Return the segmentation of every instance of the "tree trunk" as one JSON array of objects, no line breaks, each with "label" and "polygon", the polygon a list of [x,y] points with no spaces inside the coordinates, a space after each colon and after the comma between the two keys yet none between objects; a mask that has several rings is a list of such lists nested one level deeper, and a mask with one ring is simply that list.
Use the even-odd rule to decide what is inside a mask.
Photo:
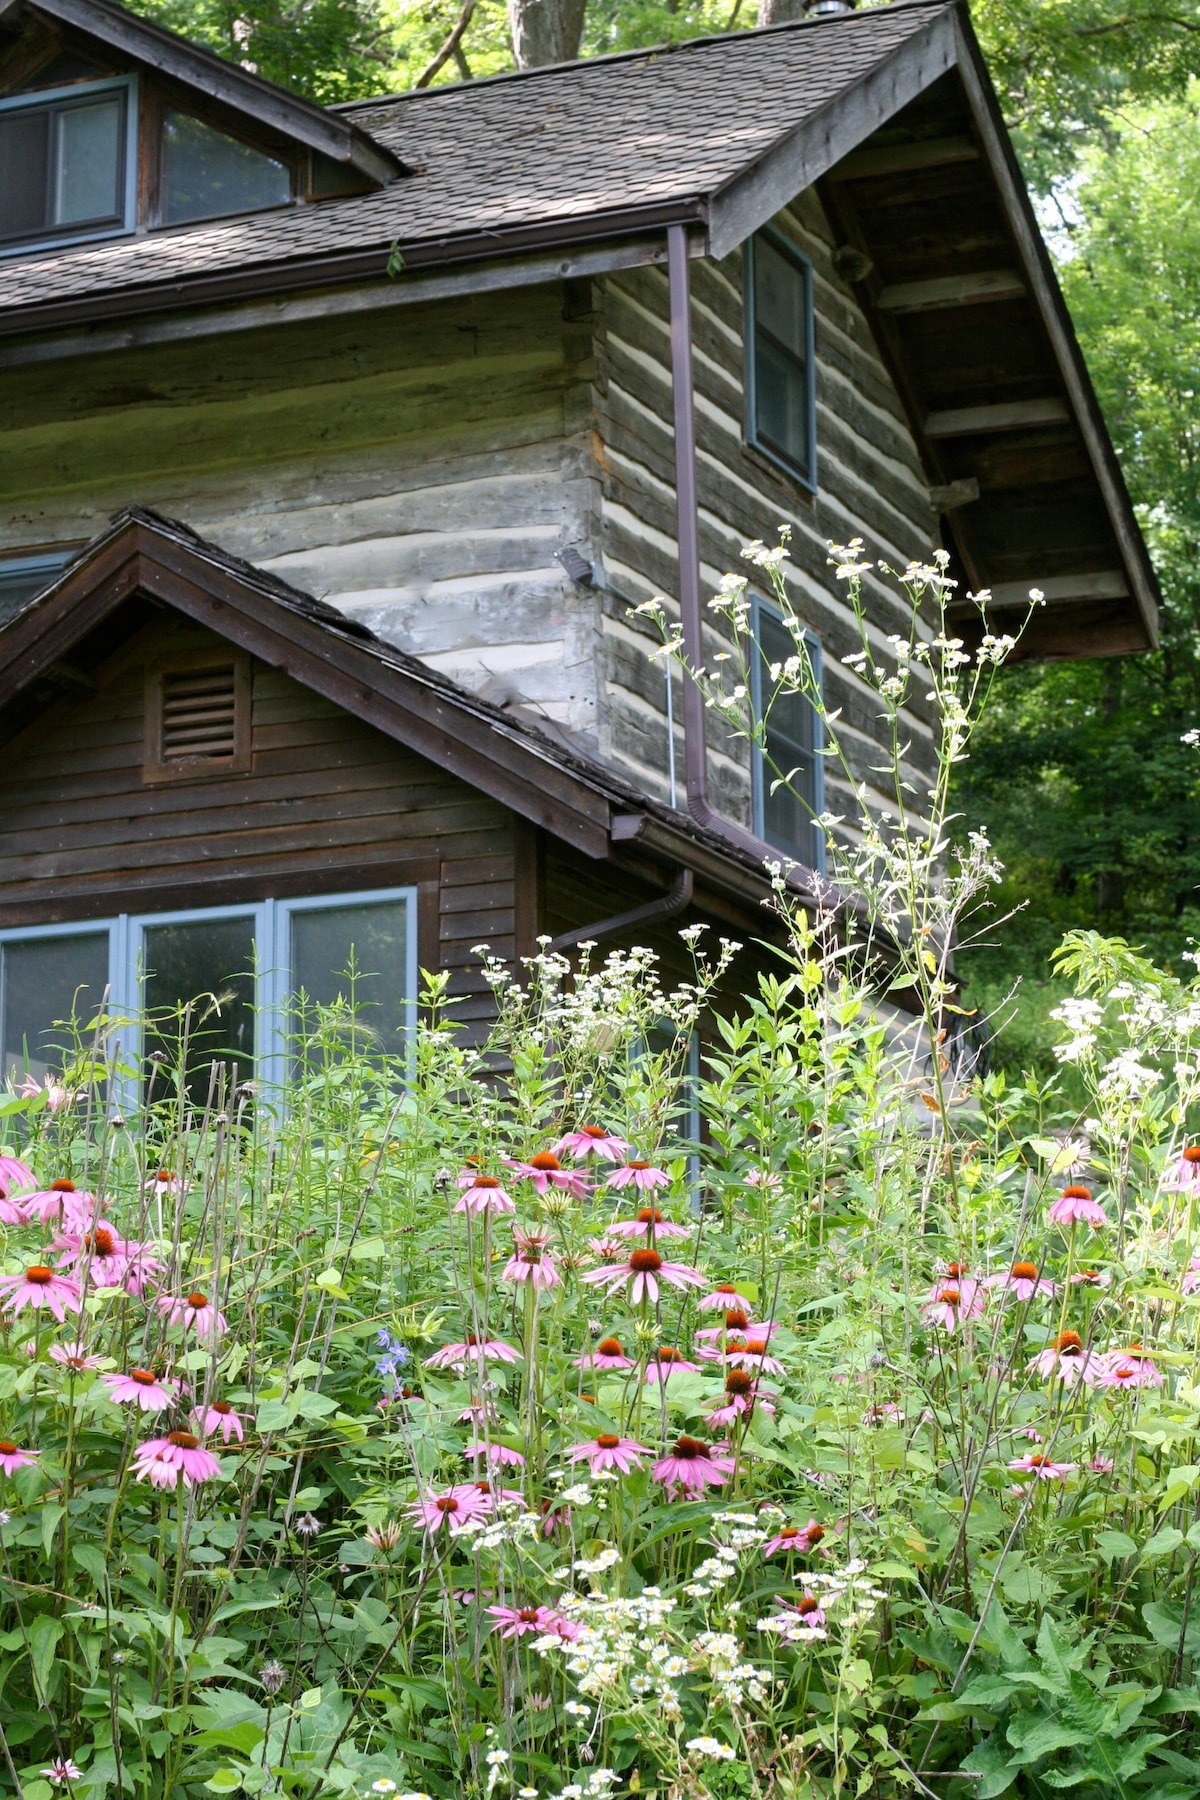
[{"label": "tree trunk", "polygon": [[760,0],[756,24],[760,28],[802,18],[805,14],[805,0]]},{"label": "tree trunk", "polygon": [[515,58],[518,68],[524,69],[573,60],[578,56],[587,0],[508,0],[508,14]]}]

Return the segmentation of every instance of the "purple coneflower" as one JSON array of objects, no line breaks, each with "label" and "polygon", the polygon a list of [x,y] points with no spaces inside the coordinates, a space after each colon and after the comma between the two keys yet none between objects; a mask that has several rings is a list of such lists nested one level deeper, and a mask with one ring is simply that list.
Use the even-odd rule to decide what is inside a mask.
[{"label": "purple coneflower", "polygon": [[49,1188],[22,1195],[21,1208],[27,1222],[38,1221],[43,1223],[53,1220],[63,1229],[81,1231],[88,1229],[97,1210],[95,1196],[90,1192],[78,1189],[70,1178],[59,1178],[50,1183]]},{"label": "purple coneflower", "polygon": [[467,1171],[458,1177],[458,1183],[463,1192],[453,1211],[475,1216],[489,1214],[496,1216],[516,1214],[515,1204],[502,1185],[498,1178]]},{"label": "purple coneflower", "polygon": [[477,1439],[465,1447],[463,1453],[468,1459],[484,1457],[491,1466],[523,1468],[526,1461],[523,1453],[500,1442]]},{"label": "purple coneflower", "polygon": [[452,1489],[455,1494],[464,1493],[474,1496],[478,1510],[485,1514],[493,1512],[499,1505],[510,1504],[525,1507],[524,1495],[520,1491],[498,1486],[488,1478],[481,1478]]},{"label": "purple coneflower", "polygon": [[765,1373],[780,1374],[784,1373],[784,1364],[769,1353],[769,1345],[765,1338],[746,1337],[730,1339],[725,1346],[725,1361],[731,1367],[751,1370],[758,1375]]},{"label": "purple coneflower", "polygon": [[761,1387],[752,1374],[746,1369],[734,1368],[729,1370],[724,1383],[725,1398],[719,1406],[705,1415],[709,1424],[728,1425],[741,1416],[751,1414],[758,1405],[769,1416],[775,1412],[773,1401],[779,1397],[772,1390]]},{"label": "purple coneflower", "polygon": [[144,1412],[153,1414],[166,1409],[172,1404],[178,1392],[179,1383],[171,1379],[158,1377],[153,1371],[134,1367],[127,1376],[119,1373],[106,1373],[99,1378],[107,1390],[107,1397],[116,1404],[132,1404]]},{"label": "purple coneflower", "polygon": [[1190,1260],[1188,1269],[1184,1272],[1181,1282],[1181,1292],[1185,1295],[1192,1293],[1200,1286],[1200,1255],[1193,1255]]},{"label": "purple coneflower", "polygon": [[825,1528],[811,1517],[804,1527],[785,1525],[769,1540],[763,1545],[763,1556],[769,1557],[781,1550],[808,1553],[817,1547],[826,1535]]},{"label": "purple coneflower", "polygon": [[1111,1274],[1107,1271],[1101,1271],[1094,1268],[1088,1268],[1073,1273],[1070,1277],[1070,1285],[1082,1285],[1095,1289],[1105,1289],[1111,1285]]},{"label": "purple coneflower", "polygon": [[569,1461],[575,1462],[587,1459],[592,1473],[614,1469],[624,1474],[643,1466],[641,1457],[651,1454],[649,1450],[635,1441],[610,1433],[601,1433],[594,1438],[574,1445],[566,1454]]},{"label": "purple coneflower", "polygon": [[569,1642],[580,1636],[581,1626],[545,1605],[519,1608],[492,1605],[485,1610],[497,1620],[501,1638],[509,1639],[518,1638],[529,1633],[558,1636]]},{"label": "purple coneflower", "polygon": [[979,1316],[985,1309],[985,1297],[980,1282],[968,1278],[955,1280],[948,1278],[937,1283],[921,1307],[922,1316],[927,1323],[942,1325],[947,1331],[954,1331],[964,1319]]},{"label": "purple coneflower", "polygon": [[212,1303],[203,1291],[195,1290],[184,1296],[160,1296],[156,1302],[158,1309],[166,1318],[168,1325],[178,1324],[195,1330],[198,1339],[223,1336],[227,1329],[227,1319]]},{"label": "purple coneflower", "polygon": [[1112,1458],[1097,1455],[1090,1460],[1087,1466],[1090,1472],[1107,1475],[1113,1473],[1115,1465]]},{"label": "purple coneflower", "polygon": [[136,1480],[147,1480],[158,1489],[173,1491],[182,1483],[185,1489],[191,1489],[220,1476],[222,1467],[216,1456],[202,1446],[197,1436],[187,1431],[174,1431],[163,1437],[148,1440],[136,1449],[132,1469]]},{"label": "purple coneflower", "polygon": [[469,1361],[480,1363],[493,1360],[513,1364],[520,1360],[520,1351],[500,1340],[480,1339],[473,1334],[469,1334],[466,1340],[445,1345],[425,1360],[424,1366],[437,1369],[446,1368],[457,1370],[464,1368]]},{"label": "purple coneflower", "polygon": [[574,1198],[581,1200],[586,1196],[587,1188],[580,1172],[563,1169],[558,1157],[553,1151],[543,1151],[534,1154],[527,1162],[501,1157],[502,1162],[520,1177],[534,1183],[538,1195],[544,1195],[551,1185],[570,1193]]},{"label": "purple coneflower", "polygon": [[62,1785],[70,1781],[82,1778],[83,1772],[70,1757],[55,1759],[51,1765],[41,1770],[40,1774],[54,1785]]},{"label": "purple coneflower", "polygon": [[219,1431],[226,1446],[234,1439],[240,1442],[244,1441],[244,1421],[229,1402],[213,1401],[206,1408],[194,1410],[192,1417],[197,1430],[202,1437],[214,1435]]},{"label": "purple coneflower", "polygon": [[676,1441],[671,1451],[654,1464],[651,1474],[670,1494],[672,1489],[680,1492],[703,1491],[706,1486],[722,1487],[734,1472],[735,1464],[733,1457],[721,1453],[718,1448],[683,1434]]},{"label": "purple coneflower", "polygon": [[81,1341],[66,1344],[54,1343],[48,1348],[48,1355],[50,1359],[68,1368],[75,1374],[99,1368],[103,1360],[100,1356],[89,1354]]},{"label": "purple coneflower", "polygon": [[666,1219],[656,1207],[645,1207],[639,1211],[634,1219],[612,1223],[605,1227],[606,1236],[612,1238],[647,1237],[651,1242],[658,1238],[689,1238],[692,1234],[691,1228]]},{"label": "purple coneflower", "polygon": [[160,1168],[155,1174],[147,1178],[144,1185],[146,1191],[157,1197],[178,1197],[184,1190],[184,1186],[171,1171]]},{"label": "purple coneflower", "polygon": [[825,1612],[819,1600],[813,1594],[804,1594],[798,1603],[784,1602],[781,1612],[759,1622],[759,1629],[776,1633],[792,1641],[811,1639],[823,1640],[827,1637]]},{"label": "purple coneflower", "polygon": [[38,1450],[23,1450],[10,1440],[0,1440],[0,1472],[10,1477],[21,1467],[34,1466],[40,1454]]},{"label": "purple coneflower", "polygon": [[27,1306],[36,1309],[47,1308],[60,1323],[64,1323],[67,1311],[78,1314],[82,1307],[79,1283],[72,1279],[58,1274],[46,1264],[36,1264],[28,1267],[23,1275],[6,1277],[0,1280],[0,1294],[3,1298],[4,1310],[18,1313]]},{"label": "purple coneflower", "polygon": [[594,1157],[609,1163],[619,1163],[631,1148],[630,1143],[600,1127],[586,1124],[564,1136],[551,1147],[556,1156],[567,1154],[579,1159]]},{"label": "purple coneflower", "polygon": [[1070,1227],[1077,1222],[1089,1223],[1093,1228],[1105,1227],[1109,1222],[1102,1206],[1094,1200],[1089,1189],[1079,1185],[1072,1185],[1065,1188],[1060,1198],[1051,1204],[1047,1212],[1047,1222]]},{"label": "purple coneflower", "polygon": [[406,1516],[415,1522],[422,1524],[427,1534],[434,1535],[444,1530],[452,1536],[457,1535],[470,1520],[482,1516],[486,1509],[482,1497],[473,1484],[460,1484],[446,1493],[412,1503],[406,1510]]},{"label": "purple coneflower", "polygon": [[621,1189],[632,1184],[639,1192],[650,1192],[657,1188],[670,1186],[670,1177],[666,1172],[644,1160],[631,1160],[614,1170],[607,1179],[607,1184],[610,1188]]},{"label": "purple coneflower", "polygon": [[501,1279],[516,1283],[528,1283],[539,1289],[548,1289],[560,1284],[560,1276],[548,1249],[550,1238],[548,1233],[527,1233],[513,1227],[515,1250],[502,1271]]},{"label": "purple coneflower", "polygon": [[650,1385],[661,1384],[668,1381],[672,1374],[683,1372],[699,1372],[699,1364],[692,1362],[679,1350],[670,1346],[660,1346],[647,1363],[644,1378],[645,1383]]},{"label": "purple coneflower", "polygon": [[1016,1261],[1010,1268],[987,1277],[981,1285],[987,1288],[999,1287],[1022,1303],[1037,1297],[1053,1297],[1056,1291],[1056,1284],[1051,1280],[1040,1277],[1036,1264],[1028,1261]]},{"label": "purple coneflower", "polygon": [[1058,1333],[1046,1347],[1032,1358],[1027,1366],[1037,1371],[1043,1378],[1056,1377],[1068,1385],[1073,1385],[1081,1379],[1088,1385],[1094,1384],[1098,1370],[1098,1362],[1091,1352],[1085,1351],[1080,1334],[1069,1329]]},{"label": "purple coneflower", "polygon": [[8,1225],[19,1225],[28,1221],[22,1204],[14,1197],[24,1190],[36,1187],[36,1178],[26,1164],[17,1158],[9,1156],[0,1156],[0,1223]]},{"label": "purple coneflower", "polygon": [[1065,1462],[1057,1462],[1042,1454],[1031,1452],[1022,1457],[1010,1460],[1007,1466],[1012,1472],[1032,1474],[1036,1479],[1043,1481],[1065,1481],[1066,1477],[1076,1469],[1077,1464]]},{"label": "purple coneflower", "polygon": [[1095,1382],[1097,1388],[1135,1389],[1144,1388],[1159,1388],[1163,1386],[1162,1374],[1140,1344],[1135,1343],[1125,1350],[1110,1352],[1098,1358],[1099,1367]]},{"label": "purple coneflower", "polygon": [[1161,1185],[1165,1191],[1193,1191],[1200,1187],[1200,1145],[1185,1146],[1174,1165],[1163,1177]]},{"label": "purple coneflower", "polygon": [[131,1248],[141,1251],[142,1245],[130,1246],[108,1225],[101,1223],[84,1232],[64,1232],[53,1241],[52,1250],[61,1252],[58,1261],[60,1267],[75,1269],[80,1276],[86,1272],[93,1285],[104,1287],[121,1285],[127,1269]]},{"label": "purple coneflower", "polygon": [[632,1359],[626,1355],[620,1342],[616,1337],[610,1336],[598,1341],[594,1351],[575,1360],[575,1367],[605,1370],[622,1370],[632,1368],[634,1364]]},{"label": "purple coneflower", "polygon": [[650,1246],[632,1251],[626,1262],[596,1269],[584,1273],[581,1278],[585,1283],[604,1283],[610,1295],[618,1288],[630,1282],[630,1302],[636,1306],[645,1295],[653,1304],[658,1301],[660,1279],[680,1289],[705,1285],[705,1277],[694,1268],[664,1261],[659,1252]]}]

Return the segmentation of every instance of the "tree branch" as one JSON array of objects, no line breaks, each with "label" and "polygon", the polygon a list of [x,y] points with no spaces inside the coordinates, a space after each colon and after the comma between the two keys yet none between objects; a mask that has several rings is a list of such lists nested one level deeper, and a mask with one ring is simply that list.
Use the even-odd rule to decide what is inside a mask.
[{"label": "tree branch", "polygon": [[457,21],[435,56],[415,82],[415,88],[426,88],[449,60],[453,58],[470,23],[477,5],[477,0],[464,0]]}]

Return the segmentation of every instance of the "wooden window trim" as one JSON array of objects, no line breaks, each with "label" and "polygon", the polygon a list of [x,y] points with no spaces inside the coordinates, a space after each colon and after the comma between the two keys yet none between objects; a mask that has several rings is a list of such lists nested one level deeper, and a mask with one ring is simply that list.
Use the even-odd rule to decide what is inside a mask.
[{"label": "wooden window trim", "polygon": [[[808,822],[812,838],[809,856],[798,847],[771,844],[784,855],[796,857],[806,866],[825,874],[825,837],[816,820],[824,810],[824,730],[820,711],[809,701],[811,746],[794,745],[780,733],[780,740],[811,758],[813,819]],[[778,608],[756,594],[751,594],[752,661],[750,667],[750,698],[755,720],[761,720],[763,712],[763,672],[766,659],[761,649],[761,620],[765,617],[782,625],[782,615]],[[765,750],[754,742],[751,751],[753,830],[760,839],[765,839],[765,810],[767,782],[775,777],[768,772]],[[818,636],[806,626],[804,636],[818,686],[824,691],[823,647]]]},{"label": "wooden window trim", "polygon": [[[165,657],[149,665],[146,669],[143,780],[145,784],[205,781],[228,774],[249,773],[252,769],[252,674],[250,657],[230,647],[227,654],[224,648],[199,650]],[[164,677],[175,674],[186,674],[231,665],[234,673],[234,749],[232,755],[219,757],[199,756],[163,760]]]},{"label": "wooden window trim", "polygon": [[[814,287],[812,266],[808,258],[781,231],[767,225],[747,240],[744,253],[744,327],[745,435],[746,445],[814,495],[817,490]],[[805,334],[804,376],[807,435],[804,465],[792,459],[775,446],[764,441],[759,434],[757,416],[755,240],[762,239],[799,272],[803,283]]]}]

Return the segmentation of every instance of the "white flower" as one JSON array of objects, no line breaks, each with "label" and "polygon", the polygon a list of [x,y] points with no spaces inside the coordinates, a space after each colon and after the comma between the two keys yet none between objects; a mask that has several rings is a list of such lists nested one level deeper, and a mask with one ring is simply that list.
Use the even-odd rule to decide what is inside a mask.
[{"label": "white flower", "polygon": [[501,1766],[510,1760],[508,1752],[500,1747],[488,1752],[485,1759],[489,1766]]},{"label": "white flower", "polygon": [[706,1757],[728,1761],[733,1761],[735,1754],[733,1748],[710,1736],[699,1736],[687,1741],[686,1749],[690,1752]]},{"label": "white flower", "polygon": [[392,1795],[397,1792],[397,1783],[389,1778],[381,1777],[371,1783],[371,1792],[383,1796]]}]

